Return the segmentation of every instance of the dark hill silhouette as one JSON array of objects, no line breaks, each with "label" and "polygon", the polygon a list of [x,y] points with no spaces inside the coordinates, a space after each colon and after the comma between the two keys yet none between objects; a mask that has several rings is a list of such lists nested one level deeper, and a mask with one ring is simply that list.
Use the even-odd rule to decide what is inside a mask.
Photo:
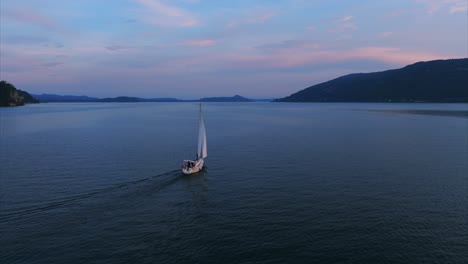
[{"label": "dark hill silhouette", "polygon": [[99,99],[96,101],[101,102],[200,102],[198,101],[207,102],[251,102],[252,100],[246,98],[238,95],[236,95],[232,97],[213,97],[203,98],[195,100],[183,100],[172,98],[157,98],[147,99],[135,97],[127,97],[121,96],[122,97],[109,98]]},{"label": "dark hill silhouette", "polygon": [[0,106],[21,106],[28,103],[39,103],[39,101],[31,96],[30,94],[24,91],[18,89],[13,85],[5,81],[0,81]]},{"label": "dark hill silhouette", "polygon": [[[201,101],[204,102],[251,102],[254,100],[248,99],[239,95],[234,95],[236,96],[228,97],[214,97],[202,98]],[[200,101],[198,100],[193,100],[196,101]]]},{"label": "dark hill silhouette", "polygon": [[96,102],[100,99],[99,98],[84,96],[85,95],[80,96],[70,95],[66,95],[46,94],[41,94],[39,95],[35,94],[31,95],[42,102]]},{"label": "dark hill silhouette", "polygon": [[38,99],[42,102],[199,102],[200,100],[204,102],[251,102],[256,100],[250,99],[237,95],[230,97],[209,97],[200,99],[192,100],[184,100],[173,98],[144,98],[123,96],[108,98],[100,98],[84,96],[65,95],[47,94],[43,94],[39,95],[32,95]]},{"label": "dark hill silhouette", "polygon": [[468,58],[462,59],[440,60],[425,62],[419,62],[399,69],[370,73],[360,73],[347,75],[319,84],[312,86],[284,98],[275,100],[279,102],[468,102]]},{"label": "dark hill silhouette", "polygon": [[120,97],[110,98],[99,99],[98,102],[143,102],[143,99],[135,97],[131,97],[121,96]]}]

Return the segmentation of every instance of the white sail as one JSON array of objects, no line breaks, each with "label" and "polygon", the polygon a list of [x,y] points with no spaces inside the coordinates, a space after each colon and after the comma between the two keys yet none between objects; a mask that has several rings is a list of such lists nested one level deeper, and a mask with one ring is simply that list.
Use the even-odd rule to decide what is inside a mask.
[{"label": "white sail", "polygon": [[198,145],[198,158],[201,159],[206,158],[207,156],[207,150],[206,133],[201,106],[201,102],[200,104],[200,115],[199,126]]}]

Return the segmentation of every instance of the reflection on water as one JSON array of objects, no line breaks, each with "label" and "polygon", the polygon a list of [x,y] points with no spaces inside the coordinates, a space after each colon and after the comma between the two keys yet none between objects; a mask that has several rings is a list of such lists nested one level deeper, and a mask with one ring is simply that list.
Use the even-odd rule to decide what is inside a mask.
[{"label": "reflection on water", "polygon": [[182,177],[182,181],[184,185],[186,191],[190,192],[192,198],[192,202],[194,207],[199,207],[205,204],[208,198],[208,172],[206,168],[201,172],[193,175]]},{"label": "reflection on water", "polygon": [[369,111],[379,112],[386,113],[391,113],[410,114],[427,115],[442,116],[446,116],[461,117],[468,118],[468,111],[444,110],[366,110]]}]

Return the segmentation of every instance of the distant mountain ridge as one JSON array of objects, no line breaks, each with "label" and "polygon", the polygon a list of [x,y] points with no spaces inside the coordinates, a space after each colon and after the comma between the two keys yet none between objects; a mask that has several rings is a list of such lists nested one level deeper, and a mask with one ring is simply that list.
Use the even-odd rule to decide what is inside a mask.
[{"label": "distant mountain ridge", "polygon": [[[203,98],[195,100],[184,100],[173,98],[148,98],[150,99],[135,97],[122,96],[110,98],[100,98],[84,96],[63,95],[49,94],[42,94],[40,95],[32,95],[36,98],[42,102],[197,102],[201,101],[204,102],[252,102],[257,100],[250,99],[237,95],[230,97],[211,97]],[[264,99],[260,101],[267,100],[268,99]]]},{"label": "distant mountain ridge", "polygon": [[468,58],[461,59],[439,60],[424,62],[419,62],[399,69],[370,73],[359,73],[346,75],[329,81],[312,86],[291,95],[287,97],[275,100],[277,102],[468,102]]},{"label": "distant mountain ridge", "polygon": [[239,95],[234,95],[236,96],[228,97],[215,97],[203,98],[199,100],[193,100],[193,101],[212,102],[251,102],[254,100],[248,99]]},{"label": "distant mountain ridge", "polygon": [[38,94],[33,94],[33,97],[41,101],[42,102],[95,102],[99,100],[99,98],[92,97],[81,95],[83,96],[67,95],[46,94],[36,95]]}]

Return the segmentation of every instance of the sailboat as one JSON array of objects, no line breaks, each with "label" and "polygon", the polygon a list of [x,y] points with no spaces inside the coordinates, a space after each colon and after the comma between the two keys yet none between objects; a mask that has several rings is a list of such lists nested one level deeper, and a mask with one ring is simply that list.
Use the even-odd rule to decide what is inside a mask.
[{"label": "sailboat", "polygon": [[206,131],[203,118],[201,102],[200,101],[199,114],[200,114],[199,121],[198,147],[196,160],[184,160],[182,166],[182,172],[187,175],[191,174],[196,173],[202,170],[204,166],[204,160],[207,156],[207,150]]}]

